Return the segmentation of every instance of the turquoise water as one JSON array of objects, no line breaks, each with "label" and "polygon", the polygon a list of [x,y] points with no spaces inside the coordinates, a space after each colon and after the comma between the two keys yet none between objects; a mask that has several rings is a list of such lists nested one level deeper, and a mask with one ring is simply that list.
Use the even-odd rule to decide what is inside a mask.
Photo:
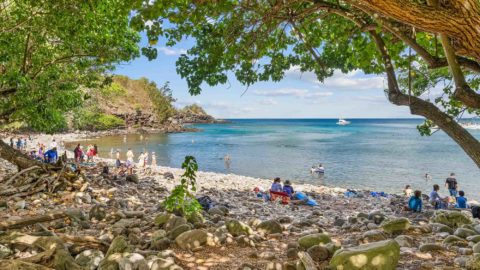
[{"label": "turquoise water", "polygon": [[[161,135],[147,135],[141,140],[140,135],[128,135],[125,143],[122,136],[113,136],[103,137],[95,140],[100,149],[100,155],[108,157],[111,148],[120,149],[124,160],[127,147],[132,147],[136,155],[145,149],[156,152],[158,165],[180,167],[185,155],[193,155],[197,158],[200,170],[245,175],[266,178],[280,177],[291,180],[295,183],[303,182],[318,184],[395,192],[400,192],[406,184],[412,185],[414,189],[420,189],[424,192],[429,192],[433,183],[440,183],[444,195],[443,182],[450,172],[456,172],[461,190],[464,189],[470,198],[480,198],[480,172],[476,166],[462,150],[447,135],[440,131],[429,137],[420,136],[415,126],[423,121],[416,119],[352,119],[352,124],[347,126],[339,126],[335,124],[338,119],[290,119],[286,120],[244,119],[234,119],[228,124],[209,124],[195,125],[202,132]],[[323,163],[326,169],[325,176],[311,175],[309,170],[312,164]],[[223,157],[228,154],[231,158],[230,168],[226,168]],[[424,176],[427,172],[433,177],[431,181],[426,182]],[[471,131],[476,137],[480,137],[480,131]]]}]

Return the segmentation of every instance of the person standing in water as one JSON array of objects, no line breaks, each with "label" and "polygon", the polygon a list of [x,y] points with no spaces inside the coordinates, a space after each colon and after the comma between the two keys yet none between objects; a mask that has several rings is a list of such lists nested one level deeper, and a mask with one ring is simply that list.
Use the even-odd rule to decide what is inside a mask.
[{"label": "person standing in water", "polygon": [[455,173],[452,172],[450,175],[451,176],[447,178],[445,182],[445,187],[447,187],[449,191],[450,195],[450,196],[457,197],[457,193],[458,185],[457,181],[455,177]]},{"label": "person standing in water", "polygon": [[226,170],[229,170],[231,165],[231,159],[229,155],[228,154],[224,156],[224,162]]},{"label": "person standing in water", "polygon": [[152,152],[151,157],[151,168],[155,169],[157,165],[156,164],[156,157],[155,152]]},{"label": "person standing in water", "polygon": [[133,174],[134,160],[134,155],[131,149],[132,148],[128,148],[128,150],[126,154],[127,160],[126,164],[127,166],[128,172],[129,174]]}]

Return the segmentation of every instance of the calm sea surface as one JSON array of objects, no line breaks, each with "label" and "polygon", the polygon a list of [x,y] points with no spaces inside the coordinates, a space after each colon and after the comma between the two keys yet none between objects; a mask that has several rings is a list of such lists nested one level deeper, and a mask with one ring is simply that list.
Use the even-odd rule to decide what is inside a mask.
[{"label": "calm sea surface", "polygon": [[[201,170],[244,175],[266,178],[280,177],[291,180],[295,183],[305,182],[314,184],[367,189],[379,191],[400,192],[406,184],[429,193],[433,183],[441,184],[441,193],[446,194],[443,183],[450,172],[455,172],[461,189],[465,190],[468,198],[480,199],[480,171],[464,152],[447,135],[440,131],[429,137],[420,136],[415,126],[423,121],[416,119],[351,119],[352,124],[347,126],[336,126],[337,119],[247,119],[234,119],[228,124],[209,124],[195,125],[202,132],[161,135],[144,135],[143,139],[138,135],[128,135],[124,143],[124,136],[110,136],[98,138],[84,143],[98,143],[101,157],[109,157],[111,149],[120,149],[123,160],[128,147],[132,147],[136,156],[145,149],[156,152],[157,164],[165,166],[180,167],[185,155],[195,155]],[[310,166],[322,162],[327,170],[324,176],[310,175]],[[223,157],[229,154],[232,164],[227,169]],[[427,182],[424,177],[425,173],[429,173],[433,179]],[[472,130],[473,135],[480,138],[480,131]]]}]

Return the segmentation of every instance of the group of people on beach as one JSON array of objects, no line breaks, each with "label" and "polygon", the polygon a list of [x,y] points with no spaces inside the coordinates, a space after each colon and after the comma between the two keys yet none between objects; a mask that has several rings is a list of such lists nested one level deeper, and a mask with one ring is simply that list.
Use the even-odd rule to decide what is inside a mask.
[{"label": "group of people on beach", "polygon": [[[439,193],[441,187],[437,184],[433,184],[433,189],[430,193],[428,199],[429,203],[436,209],[441,209],[454,208],[465,209],[469,207],[467,203],[467,199],[463,190],[458,191],[459,187],[455,174],[456,173],[451,173],[449,177],[446,178],[445,182],[445,186],[449,192],[449,196],[442,197]],[[414,190],[408,184],[404,190],[404,194],[409,197],[408,204],[406,209],[413,212],[421,212],[423,207],[422,198],[422,192],[419,190],[412,191]]]},{"label": "group of people on beach", "polygon": [[86,147],[86,149],[79,143],[78,143],[73,152],[74,152],[74,159],[76,163],[91,162],[95,162],[95,158],[98,154],[98,146],[95,144],[91,145],[91,144]]},{"label": "group of people on beach", "polygon": [[32,145],[29,149],[28,145],[28,141],[32,142],[32,139],[29,135],[27,141],[27,137],[19,137],[15,140],[14,136],[10,138],[10,146],[13,148],[23,152],[27,154],[30,158],[46,163],[55,163],[59,160],[58,150],[58,146],[56,140],[52,138],[52,140],[48,147],[47,147],[45,143],[39,142],[35,145]]},{"label": "group of people on beach", "polygon": [[269,190],[265,191],[259,187],[254,187],[254,192],[256,193],[257,197],[262,198],[266,201],[274,201],[280,199],[283,204],[304,205],[313,206],[317,206],[318,204],[315,200],[311,198],[304,193],[300,191],[295,191],[292,184],[289,180],[285,180],[282,186],[282,181],[279,177],[275,177],[273,181]]},{"label": "group of people on beach", "polygon": [[[147,167],[154,168],[156,167],[156,156],[155,152],[148,153],[148,151],[141,152],[138,158],[138,163],[135,163],[135,155],[130,147],[127,149],[126,156],[126,162],[122,163],[121,159],[120,150],[118,149],[116,150],[115,155],[116,157],[115,166],[118,172],[123,173],[133,174],[133,168],[136,166],[142,170],[145,170]],[[111,156],[113,157],[114,150],[111,148]],[[149,164],[150,161],[150,166]]]}]

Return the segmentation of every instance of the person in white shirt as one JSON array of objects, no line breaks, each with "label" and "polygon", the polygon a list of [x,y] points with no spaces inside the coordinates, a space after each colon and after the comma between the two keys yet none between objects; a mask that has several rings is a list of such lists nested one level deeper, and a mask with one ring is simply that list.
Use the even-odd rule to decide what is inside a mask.
[{"label": "person in white shirt", "polygon": [[50,149],[57,148],[57,144],[55,140],[56,139],[53,139],[50,145]]},{"label": "person in white shirt", "polygon": [[133,174],[134,159],[134,155],[131,149],[132,148],[128,148],[128,150],[126,154],[127,160],[126,164],[128,169],[129,174]]},{"label": "person in white shirt", "polygon": [[151,157],[151,166],[154,170],[155,169],[157,165],[156,164],[156,157],[155,152],[152,152]]}]

